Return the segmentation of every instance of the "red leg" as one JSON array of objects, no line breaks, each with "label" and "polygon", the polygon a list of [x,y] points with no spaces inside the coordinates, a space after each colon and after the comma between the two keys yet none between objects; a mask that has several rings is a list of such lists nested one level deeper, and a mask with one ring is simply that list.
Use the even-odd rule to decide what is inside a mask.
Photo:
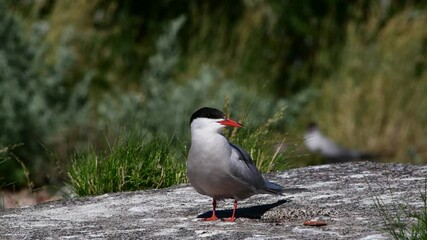
[{"label": "red leg", "polygon": [[204,221],[216,221],[218,219],[216,215],[216,201],[217,200],[213,199],[212,204],[213,207],[212,216],[208,218],[204,218]]},{"label": "red leg", "polygon": [[235,219],[235,214],[237,207],[237,200],[235,200],[233,205],[233,209],[232,216],[229,218],[224,221],[230,222],[233,222]]}]

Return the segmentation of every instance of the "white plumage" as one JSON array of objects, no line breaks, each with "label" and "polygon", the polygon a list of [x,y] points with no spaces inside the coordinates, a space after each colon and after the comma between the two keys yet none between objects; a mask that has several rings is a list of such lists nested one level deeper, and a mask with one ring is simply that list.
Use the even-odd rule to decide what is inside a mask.
[{"label": "white plumage", "polygon": [[215,214],[216,200],[231,198],[235,200],[233,214],[229,221],[234,221],[238,200],[245,199],[255,194],[269,193],[270,194],[279,194],[283,192],[283,188],[279,185],[265,180],[253,162],[249,154],[240,147],[229,142],[222,133],[222,129],[226,126],[241,127],[242,125],[232,119],[227,119],[223,113],[216,109],[206,107],[200,109],[193,114],[191,118],[191,145],[188,157],[187,168],[187,175],[191,184],[198,193],[213,197],[213,216],[204,220],[216,220],[217,218]]}]

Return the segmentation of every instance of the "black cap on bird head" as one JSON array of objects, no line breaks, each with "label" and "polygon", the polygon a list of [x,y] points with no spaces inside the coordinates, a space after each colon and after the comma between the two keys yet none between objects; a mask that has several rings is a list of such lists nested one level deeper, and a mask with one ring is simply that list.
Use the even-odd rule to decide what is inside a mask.
[{"label": "black cap on bird head", "polygon": [[217,109],[208,107],[205,107],[201,108],[192,114],[191,118],[190,119],[190,125],[194,119],[200,118],[219,119],[225,119],[226,117],[224,114],[224,113]]}]

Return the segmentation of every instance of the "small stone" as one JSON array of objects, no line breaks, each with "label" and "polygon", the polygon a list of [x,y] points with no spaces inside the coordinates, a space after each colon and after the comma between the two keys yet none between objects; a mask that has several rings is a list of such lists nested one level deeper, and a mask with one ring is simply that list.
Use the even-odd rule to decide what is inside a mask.
[{"label": "small stone", "polygon": [[321,226],[325,226],[328,224],[324,221],[314,220],[307,220],[309,221],[305,221],[303,224],[306,226],[317,226],[317,227]]}]

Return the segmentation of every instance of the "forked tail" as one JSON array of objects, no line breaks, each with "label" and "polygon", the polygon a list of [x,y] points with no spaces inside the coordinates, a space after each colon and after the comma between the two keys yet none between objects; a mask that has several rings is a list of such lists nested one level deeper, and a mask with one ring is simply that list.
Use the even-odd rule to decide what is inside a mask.
[{"label": "forked tail", "polygon": [[279,194],[279,195],[283,193],[284,192],[284,188],[280,185],[266,180],[265,182],[265,186],[264,191],[265,189],[266,193],[273,194]]}]

